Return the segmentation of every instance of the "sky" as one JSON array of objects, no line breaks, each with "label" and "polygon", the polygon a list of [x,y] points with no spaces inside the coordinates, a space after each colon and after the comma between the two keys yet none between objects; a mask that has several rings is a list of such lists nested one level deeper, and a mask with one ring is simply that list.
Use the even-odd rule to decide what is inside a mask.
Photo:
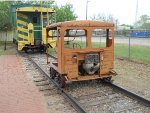
[{"label": "sky", "polygon": [[[88,0],[88,15],[87,17],[89,21],[93,16],[94,15],[101,14],[108,15],[112,14],[115,19],[118,19],[119,23],[120,24],[124,24],[133,25],[136,19],[136,8],[137,0]],[[73,4],[73,6],[75,13],[78,17],[77,20],[85,20],[86,18],[86,6],[87,0],[55,0],[58,6],[65,5],[67,3]],[[146,14],[150,16],[150,0],[138,0],[137,20],[140,16],[144,14]]]}]

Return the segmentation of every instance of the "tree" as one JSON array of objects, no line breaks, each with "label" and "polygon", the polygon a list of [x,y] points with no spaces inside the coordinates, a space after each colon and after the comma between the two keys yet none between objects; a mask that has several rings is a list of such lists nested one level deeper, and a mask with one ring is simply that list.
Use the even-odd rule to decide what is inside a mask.
[{"label": "tree", "polygon": [[145,14],[146,15],[141,15],[140,18],[134,25],[136,28],[149,29],[150,29],[150,17],[149,16]]},{"label": "tree", "polygon": [[12,27],[10,16],[11,14],[10,9],[12,2],[10,1],[0,1],[0,22],[1,22],[0,26],[0,30],[10,30]]},{"label": "tree", "polygon": [[93,20],[105,21],[110,22],[115,22],[115,21],[114,17],[110,14],[106,15],[101,13],[96,14],[98,15],[92,15],[94,16],[90,18]]},{"label": "tree", "polygon": [[66,5],[59,7],[57,5],[55,6],[56,14],[56,22],[66,21],[75,20],[76,20],[77,16],[78,15],[74,14],[74,12],[73,5],[71,4],[66,4]]}]

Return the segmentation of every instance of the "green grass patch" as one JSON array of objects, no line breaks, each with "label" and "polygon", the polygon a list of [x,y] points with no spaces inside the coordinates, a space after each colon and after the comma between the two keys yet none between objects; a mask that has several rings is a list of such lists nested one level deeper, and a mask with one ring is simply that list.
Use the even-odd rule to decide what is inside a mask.
[{"label": "green grass patch", "polygon": [[127,45],[125,44],[115,44],[114,51],[115,49],[115,56],[118,57],[123,57],[127,58],[129,55],[129,51],[128,53],[129,50]]},{"label": "green grass patch", "polygon": [[[140,62],[146,62],[150,63],[150,46],[133,45],[130,47],[130,56],[131,60],[137,61]],[[115,57],[118,57],[129,58],[129,48],[128,44],[115,44]]]},{"label": "green grass patch", "polygon": [[64,42],[65,46],[64,44],[65,48],[72,49],[83,49],[87,47],[86,44],[86,42],[82,41],[84,42],[78,41],[72,41],[68,42],[66,41]]},{"label": "green grass patch", "polygon": [[101,43],[93,42],[92,44],[92,48],[106,48],[106,43],[102,42]]}]

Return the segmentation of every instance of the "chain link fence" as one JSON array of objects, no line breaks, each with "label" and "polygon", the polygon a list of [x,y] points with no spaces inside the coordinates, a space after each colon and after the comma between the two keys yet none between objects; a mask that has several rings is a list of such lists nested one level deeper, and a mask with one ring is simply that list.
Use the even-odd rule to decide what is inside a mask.
[{"label": "chain link fence", "polygon": [[[150,63],[150,37],[146,36],[145,37],[141,36],[142,37],[134,36],[134,38],[131,34],[131,33],[134,34],[130,31],[129,33],[129,30],[125,36],[123,33],[117,33],[116,31],[115,40],[115,57],[118,58],[125,58],[130,60],[139,62]],[[140,31],[139,34],[142,34]],[[136,36],[136,33],[135,34]]]}]

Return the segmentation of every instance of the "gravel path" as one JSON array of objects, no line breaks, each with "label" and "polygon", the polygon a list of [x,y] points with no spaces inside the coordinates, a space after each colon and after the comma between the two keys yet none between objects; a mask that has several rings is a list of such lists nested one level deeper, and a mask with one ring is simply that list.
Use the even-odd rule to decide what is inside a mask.
[{"label": "gravel path", "polygon": [[112,79],[114,79],[114,83],[125,88],[126,89],[127,89],[141,96],[150,100],[150,64],[145,64],[133,62],[131,62],[127,60],[123,60],[115,59],[115,70],[118,74],[117,76]]}]

